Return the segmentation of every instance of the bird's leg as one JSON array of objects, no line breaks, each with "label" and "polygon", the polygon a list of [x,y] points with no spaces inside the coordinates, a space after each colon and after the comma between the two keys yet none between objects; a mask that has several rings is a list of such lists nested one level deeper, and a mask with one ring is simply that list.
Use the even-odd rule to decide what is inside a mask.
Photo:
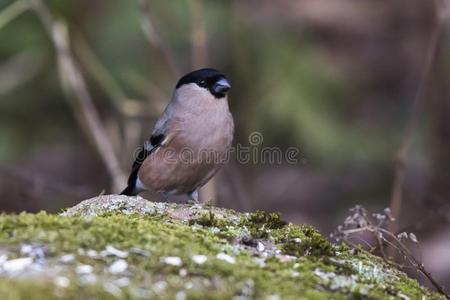
[{"label": "bird's leg", "polygon": [[193,192],[189,193],[188,194],[189,199],[188,203],[193,204],[199,204],[199,194],[198,189],[194,190]]},{"label": "bird's leg", "polygon": [[163,195],[164,200],[168,202],[169,200],[168,194],[164,192],[161,192],[162,197]]}]

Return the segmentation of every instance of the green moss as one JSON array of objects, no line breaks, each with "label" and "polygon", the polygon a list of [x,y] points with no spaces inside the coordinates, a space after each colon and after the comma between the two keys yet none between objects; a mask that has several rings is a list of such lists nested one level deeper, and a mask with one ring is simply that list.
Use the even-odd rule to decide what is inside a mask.
[{"label": "green moss", "polygon": [[280,245],[280,249],[286,254],[296,256],[302,256],[306,255],[317,256],[330,256],[334,255],[334,249],[329,241],[325,238],[314,228],[306,225],[296,226],[289,224],[282,220],[280,214],[258,211],[242,217],[240,226],[244,226],[249,229],[250,234],[257,239],[272,239],[275,243]]},{"label": "green moss", "polygon": [[291,255],[298,256],[308,255],[315,256],[331,256],[335,255],[335,251],[331,243],[325,238],[314,228],[306,225],[296,226],[289,224],[283,231],[278,233],[278,240],[281,245],[284,252]]},{"label": "green moss", "polygon": [[241,226],[246,226],[250,231],[253,237],[258,238],[268,238],[272,229],[278,229],[282,228],[287,224],[281,218],[280,213],[271,213],[260,211],[256,211],[258,212],[251,213],[247,216],[241,219]]},{"label": "green moss", "polygon": [[246,224],[251,224],[254,226],[262,226],[268,229],[276,229],[283,228],[287,223],[281,219],[281,215],[278,213],[270,213],[262,211],[256,211],[258,212],[250,213],[247,221],[250,222]]},{"label": "green moss", "polygon": [[229,221],[221,217],[216,216],[212,210],[208,210],[207,212],[203,213],[197,218],[196,218],[189,220],[189,224],[191,225],[196,224],[207,227],[215,227],[224,229],[228,226],[232,225],[233,224]]},{"label": "green moss", "polygon": [[[354,252],[347,247],[333,245],[312,227],[304,225],[298,226],[284,223],[279,215],[260,212],[241,215],[233,211],[210,208],[182,207],[191,211],[187,220],[170,210],[151,211],[147,214],[124,214],[111,211],[95,216],[76,216],[68,217],[43,213],[0,216],[0,249],[8,254],[9,259],[22,256],[19,246],[26,244],[45,247],[45,269],[36,275],[29,274],[11,277],[0,275],[0,299],[81,299],[98,298],[105,299],[121,297],[125,299],[146,298],[163,298],[172,299],[177,296],[189,299],[228,299],[239,295],[251,298],[265,299],[272,295],[284,299],[399,299],[404,295],[416,300],[421,295],[426,295],[428,299],[442,299],[439,295],[433,294],[421,287],[413,280],[365,251]],[[124,259],[128,264],[127,272],[112,275],[107,268],[119,258],[112,256],[86,255],[93,250],[100,254],[109,244],[130,254]],[[86,283],[84,277],[75,271],[80,264],[92,265],[96,281]],[[250,234],[267,248],[263,251],[241,243],[241,237]],[[60,264],[60,257],[66,254],[75,255],[74,263]],[[55,283],[57,276],[63,276],[71,282],[68,286],[62,287]],[[165,257],[176,257],[180,259],[179,263],[167,263]],[[199,254],[207,261],[199,262],[194,259]],[[124,278],[128,281],[126,285],[117,283]],[[60,268],[46,271],[51,265]]]}]

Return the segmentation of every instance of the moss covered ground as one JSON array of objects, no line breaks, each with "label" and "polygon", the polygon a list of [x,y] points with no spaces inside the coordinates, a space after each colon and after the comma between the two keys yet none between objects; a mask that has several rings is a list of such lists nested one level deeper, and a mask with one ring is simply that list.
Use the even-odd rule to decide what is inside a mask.
[{"label": "moss covered ground", "polygon": [[61,215],[43,213],[33,214],[5,215],[0,216],[0,299],[214,299],[445,299],[422,287],[414,280],[365,251],[352,249],[344,245],[333,245],[311,226],[284,223],[278,214],[259,212],[243,214],[229,210],[197,205],[183,205],[149,202],[139,197],[113,196],[102,196],[85,201]]}]

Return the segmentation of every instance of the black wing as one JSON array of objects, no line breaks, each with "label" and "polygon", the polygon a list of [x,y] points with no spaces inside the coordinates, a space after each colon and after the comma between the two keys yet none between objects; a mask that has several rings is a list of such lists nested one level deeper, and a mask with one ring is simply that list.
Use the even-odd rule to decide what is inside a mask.
[{"label": "black wing", "polygon": [[141,192],[136,189],[136,184],[137,180],[138,172],[142,164],[147,157],[156,149],[160,146],[165,137],[163,134],[159,134],[155,135],[152,135],[150,139],[150,143],[146,142],[137,155],[133,164],[132,167],[131,173],[128,179],[127,186],[120,194],[123,195],[133,196],[139,194],[137,193]]}]

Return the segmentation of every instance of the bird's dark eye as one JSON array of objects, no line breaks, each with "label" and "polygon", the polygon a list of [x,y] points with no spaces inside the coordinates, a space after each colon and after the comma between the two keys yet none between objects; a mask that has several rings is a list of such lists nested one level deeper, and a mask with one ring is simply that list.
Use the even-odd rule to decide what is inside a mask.
[{"label": "bird's dark eye", "polygon": [[199,83],[199,84],[201,87],[205,87],[206,85],[206,80],[201,80]]}]

